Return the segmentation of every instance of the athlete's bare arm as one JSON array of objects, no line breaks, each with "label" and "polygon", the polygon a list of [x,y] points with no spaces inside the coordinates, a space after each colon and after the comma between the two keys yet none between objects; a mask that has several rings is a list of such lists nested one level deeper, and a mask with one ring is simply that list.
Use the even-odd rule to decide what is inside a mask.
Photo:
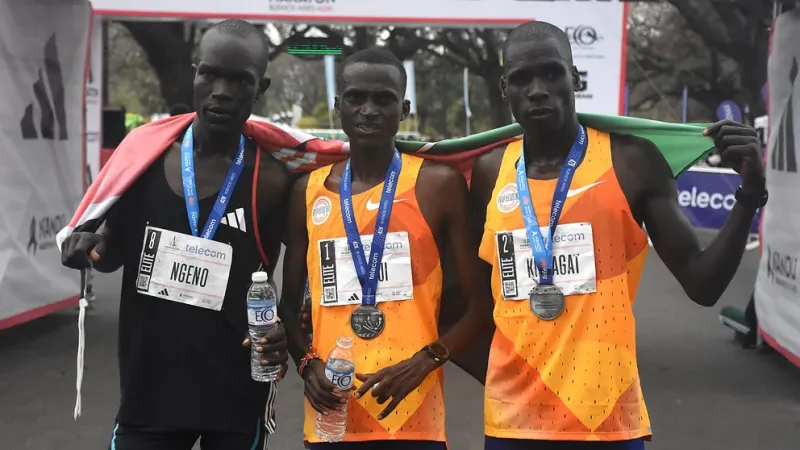
[{"label": "athlete's bare arm", "polygon": [[[305,333],[301,327],[300,316],[305,282],[307,277],[307,264],[306,257],[309,245],[307,232],[305,195],[309,176],[304,174],[291,189],[287,227],[288,242],[283,264],[283,287],[279,311],[279,315],[284,324],[288,339],[288,350],[297,367],[301,366],[308,349]],[[319,358],[309,362],[302,374],[304,381],[304,394],[313,408],[321,413],[335,408],[343,400],[334,393],[334,387],[325,377],[325,366]]]},{"label": "athlete's bare arm", "polygon": [[452,355],[460,354],[477,338],[493,325],[492,316],[493,303],[488,278],[481,276],[481,262],[478,256],[479,237],[471,225],[471,210],[469,190],[462,174],[453,168],[425,161],[419,174],[418,185],[426,191],[437,195],[419,195],[418,200],[423,215],[430,224],[435,223],[433,231],[436,241],[445,244],[438,247],[446,247],[451,253],[453,264],[462,293],[462,297],[448,299],[462,304],[465,313],[450,329],[441,335],[440,342],[447,347]]},{"label": "athlete's bare arm", "polygon": [[298,180],[291,189],[286,230],[288,241],[283,263],[283,282],[281,300],[279,307],[279,316],[284,323],[288,337],[288,347],[291,357],[299,367],[307,351],[307,343],[305,335],[300,326],[299,312],[303,302],[303,294],[307,273],[306,256],[308,248],[308,238],[306,222],[306,214],[305,193],[308,181],[308,174]]},{"label": "athlete's bare arm", "polygon": [[124,264],[121,252],[122,242],[119,230],[121,230],[125,220],[126,198],[124,194],[118,202],[111,207],[104,220],[96,232],[76,232],[70,235],[62,244],[61,252],[63,265],[75,269],[83,269],[91,265],[94,270],[103,273],[112,273],[119,269]]},{"label": "athlete's bare arm", "polygon": [[[483,234],[487,207],[499,172],[505,147],[501,147],[479,157],[474,164],[470,189],[470,208],[472,215],[470,223],[476,243],[473,248],[476,256],[478,245]],[[494,333],[493,322],[480,337],[474,340],[468,351],[454,356],[452,360],[456,365],[469,374],[482,384],[484,384],[488,365],[488,360],[492,337]],[[478,258],[478,276],[490,286],[491,280],[491,265]],[[440,330],[443,323],[448,325],[454,323],[457,318],[453,317],[440,317]],[[443,308],[443,313],[447,311]]]},{"label": "athlete's bare arm", "polygon": [[261,155],[257,188],[257,209],[259,220],[259,232],[263,249],[269,262],[269,266],[265,269],[270,275],[271,280],[278,259],[280,255],[281,244],[286,236],[287,212],[289,208],[289,200],[291,188],[296,177],[291,175],[284,164],[277,160],[268,152],[261,150]]},{"label": "athlete's bare arm", "polygon": [[[702,249],[693,227],[682,211],[677,199],[677,187],[670,167],[657,147],[649,141],[631,136],[613,135],[612,140],[612,156],[618,179],[636,220],[645,226],[655,249],[659,256],[681,285],[692,301],[703,306],[713,306],[725,290],[739,267],[748,237],[755,209],[737,202],[723,227],[706,249]],[[763,184],[758,175],[763,176],[757,139],[754,129],[752,138],[753,146],[736,142],[750,142],[749,127],[740,126],[722,130],[716,137],[717,148],[722,152],[723,157],[732,155],[745,159],[754,156],[758,160],[745,162],[753,166],[750,173],[743,176],[743,185]],[[732,141],[734,145],[727,145],[726,141]]]},{"label": "athlete's bare arm", "polygon": [[[461,353],[492,324],[492,297],[486,280],[479,276],[479,264],[476,239],[470,226],[470,209],[468,188],[463,175],[451,167],[440,165],[426,161],[422,165],[416,185],[417,199],[423,216],[440,248],[445,239],[453,257],[454,265],[464,297],[452,300],[464,302],[466,306],[464,315],[438,340],[453,355]],[[405,397],[419,386],[428,374],[440,366],[422,349],[410,358],[372,374],[357,374],[358,378],[365,383],[356,391],[356,399],[368,392],[381,404],[391,400],[378,417],[379,421],[390,414]]]}]

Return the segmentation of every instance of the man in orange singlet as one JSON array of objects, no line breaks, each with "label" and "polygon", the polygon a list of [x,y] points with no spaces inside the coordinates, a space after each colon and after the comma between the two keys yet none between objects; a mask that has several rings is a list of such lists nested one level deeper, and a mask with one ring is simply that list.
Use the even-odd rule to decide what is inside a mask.
[{"label": "man in orange singlet", "polygon": [[558,449],[642,449],[652,433],[637,370],[633,303],[649,246],[645,227],[659,255],[693,302],[706,307],[716,303],[739,266],[755,211],[766,203],[767,193],[757,134],[753,128],[729,121],[715,123],[707,129],[721,156],[741,175],[742,185],[736,192],[737,202],[723,228],[706,250],[701,248],[693,229],[677,202],[677,190],[670,167],[653,143],[632,136],[611,134],[580,126],[576,118],[574,92],[580,84],[567,36],[553,24],[531,21],[510,32],[504,48],[505,73],[501,84],[514,116],[524,129],[524,138],[479,158],[473,170],[471,189],[483,233],[479,256],[488,264],[495,304],[493,316],[496,328],[491,346],[485,383],[485,429],[487,450]]},{"label": "man in orange singlet", "polygon": [[[375,48],[355,53],[343,62],[338,82],[341,96],[336,98],[336,109],[350,142],[351,159],[318,170],[298,180],[291,196],[281,312],[289,338],[289,349],[305,382],[305,437],[312,449],[444,450],[446,446],[442,364],[491,326],[491,294],[484,278],[478,276],[477,240],[472,234],[468,189],[463,175],[454,169],[397,152],[393,143],[401,121],[407,117],[410,104],[403,100],[407,75],[401,62],[387,50]],[[440,250],[445,243],[452,254],[454,267],[463,288],[466,314],[440,339],[437,329],[442,283]],[[352,339],[356,377],[362,384],[351,400],[336,394],[335,389],[350,390],[349,382],[333,384],[326,378],[326,359],[340,336]],[[346,402],[347,422],[344,436],[339,443],[324,443],[315,431],[317,414],[328,412]],[[307,273],[309,281],[313,332],[312,348],[309,352],[298,318]],[[350,379],[351,372],[335,380]]]}]

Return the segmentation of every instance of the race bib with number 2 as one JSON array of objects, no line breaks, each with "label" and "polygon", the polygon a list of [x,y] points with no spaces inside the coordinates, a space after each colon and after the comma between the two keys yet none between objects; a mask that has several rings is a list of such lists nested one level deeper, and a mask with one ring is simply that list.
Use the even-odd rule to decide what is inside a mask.
[{"label": "race bib with number 2", "polygon": [[[592,228],[590,223],[571,223],[567,224],[559,224],[553,237],[553,283],[562,290],[564,295],[571,295],[592,293],[596,291],[596,272]],[[501,284],[504,300],[521,300],[528,299],[529,293],[539,282],[538,264],[533,259],[533,254],[525,228],[511,231],[503,231],[495,233]],[[549,238],[548,227],[539,227],[545,240]]]}]

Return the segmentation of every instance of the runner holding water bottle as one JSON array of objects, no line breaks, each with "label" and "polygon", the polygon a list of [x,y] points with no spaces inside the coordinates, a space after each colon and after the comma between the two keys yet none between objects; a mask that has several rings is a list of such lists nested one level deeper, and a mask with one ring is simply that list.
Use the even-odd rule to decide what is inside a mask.
[{"label": "runner holding water bottle", "polygon": [[[467,186],[461,172],[397,152],[393,144],[400,123],[409,114],[409,101],[403,101],[406,77],[402,63],[387,50],[375,48],[354,53],[343,62],[338,81],[337,113],[350,142],[350,160],[317,170],[299,180],[291,195],[281,314],[288,333],[290,351],[305,382],[306,409],[304,432],[311,449],[446,449],[442,366],[452,355],[464,349],[473,338],[491,326],[491,293],[478,272],[477,240],[471,229]],[[439,250],[445,242],[451,251],[465,296],[458,299],[468,304],[465,315],[441,338],[436,330],[443,282]],[[347,347],[350,340],[358,390],[351,399],[339,369],[323,361],[335,349]],[[314,334],[310,350],[299,321],[306,275],[309,281]],[[344,422],[340,416],[335,423],[323,417],[318,430],[317,416],[346,413],[346,428],[340,438],[334,425]],[[332,378],[345,393],[336,392]]]}]

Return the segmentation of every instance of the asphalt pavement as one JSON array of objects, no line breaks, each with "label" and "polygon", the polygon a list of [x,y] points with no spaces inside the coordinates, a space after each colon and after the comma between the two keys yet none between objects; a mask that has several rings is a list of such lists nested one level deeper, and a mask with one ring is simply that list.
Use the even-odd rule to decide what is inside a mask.
[{"label": "asphalt pavement", "polygon": [[[717,307],[703,308],[693,305],[651,249],[635,307],[637,326],[640,374],[655,436],[647,450],[796,450],[800,449],[800,370],[770,350],[744,350],[733,341],[733,332],[719,324],[718,313],[723,305],[745,306],[751,293],[758,260],[757,250],[748,252],[735,278]],[[96,283],[97,301],[85,320],[87,335],[82,417],[75,421],[72,417],[75,395],[75,368],[77,341],[77,312],[64,311],[0,333],[0,450],[107,450],[118,402],[119,388],[116,353],[119,274],[97,276]],[[482,450],[482,386],[449,364],[446,370],[447,427],[452,450]],[[270,450],[302,449],[301,382],[292,374],[281,383],[277,402],[279,431],[270,438]]]}]

